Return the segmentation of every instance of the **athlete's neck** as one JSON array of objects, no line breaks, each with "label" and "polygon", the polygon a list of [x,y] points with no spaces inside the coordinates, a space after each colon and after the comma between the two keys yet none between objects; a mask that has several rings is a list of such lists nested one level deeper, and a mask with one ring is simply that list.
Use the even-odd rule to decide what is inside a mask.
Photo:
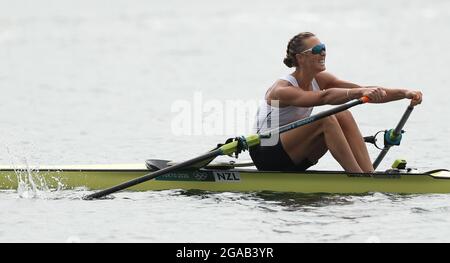
[{"label": "athlete's neck", "polygon": [[307,70],[297,68],[295,72],[292,73],[292,74],[296,79],[299,85],[299,87],[305,90],[306,90],[310,87],[311,83],[314,78],[316,74],[317,73],[312,72],[308,72]]}]

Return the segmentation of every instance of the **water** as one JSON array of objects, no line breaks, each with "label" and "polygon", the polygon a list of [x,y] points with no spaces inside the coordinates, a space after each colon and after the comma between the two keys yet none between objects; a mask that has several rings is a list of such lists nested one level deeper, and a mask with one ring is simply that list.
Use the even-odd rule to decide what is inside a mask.
[{"label": "water", "polygon": [[450,241],[447,230],[450,220],[448,216],[450,208],[448,195],[430,195],[408,196],[386,195],[377,193],[361,196],[313,195],[268,193],[257,194],[211,193],[172,191],[116,194],[114,199],[95,201],[84,201],[80,198],[86,191],[74,192],[47,193],[45,197],[35,198],[21,198],[13,191],[3,191],[0,208],[5,216],[0,217],[0,224],[10,226],[0,231],[2,241],[29,242],[168,242],[346,242],[429,242]]},{"label": "water", "polygon": [[[327,46],[327,69],[340,77],[358,83],[418,89],[424,92],[424,103],[414,111],[406,127],[407,133],[401,147],[392,149],[381,168],[387,168],[395,158],[406,158],[412,166],[424,170],[450,167],[449,126],[446,117],[450,112],[445,94],[449,85],[446,69],[450,54],[442,48],[450,44],[450,39],[445,33],[450,22],[450,3],[446,1],[379,1],[375,3],[350,0],[302,2],[287,0],[261,4],[254,1],[211,2],[203,0],[191,1],[189,5],[177,0],[160,2],[136,1],[11,1],[0,0],[0,85],[3,100],[0,104],[0,164],[27,164],[34,166],[51,164],[134,163],[153,158],[181,160],[203,152],[229,136],[234,136],[247,128],[232,124],[237,130],[214,135],[196,136],[174,136],[170,122],[175,116],[171,108],[177,100],[193,101],[195,92],[201,92],[204,101],[258,100],[275,79],[289,72],[281,63],[287,42],[296,32],[309,30],[316,33]],[[377,193],[361,196],[287,196],[279,194],[189,193],[174,191],[117,194],[114,199],[86,202],[79,199],[88,192],[82,189],[75,191],[34,190],[0,191],[0,241],[113,242],[158,242],[265,241],[284,242],[319,241],[330,242],[449,241],[448,195],[395,196]],[[394,126],[407,106],[406,100],[388,104],[359,106],[352,111],[365,135]],[[338,164],[327,154],[316,169],[339,169]],[[375,156],[377,151],[370,146],[370,155]]]}]

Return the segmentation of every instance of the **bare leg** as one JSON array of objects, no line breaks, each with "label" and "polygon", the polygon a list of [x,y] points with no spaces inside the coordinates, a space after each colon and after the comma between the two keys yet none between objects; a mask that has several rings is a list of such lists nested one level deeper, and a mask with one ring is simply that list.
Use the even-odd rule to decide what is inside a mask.
[{"label": "bare leg", "polygon": [[344,170],[350,172],[361,173],[362,171],[341,128],[337,119],[334,115],[321,120],[287,132],[281,135],[281,141],[284,148],[287,153],[294,162],[298,163],[307,158],[310,158],[311,153],[317,153],[318,151],[317,141],[319,141],[322,135],[327,149],[329,149],[334,158],[340,163]]},{"label": "bare leg", "polygon": [[339,123],[355,157],[359,165],[364,172],[372,172],[374,171],[367,148],[362,135],[351,113],[348,110],[337,114],[336,117]]},{"label": "bare leg", "polygon": [[314,163],[316,162],[328,152],[328,149],[326,145],[325,139],[323,134],[317,138],[315,142],[313,142],[312,149],[312,150],[309,154],[308,158],[307,158],[310,162]]}]

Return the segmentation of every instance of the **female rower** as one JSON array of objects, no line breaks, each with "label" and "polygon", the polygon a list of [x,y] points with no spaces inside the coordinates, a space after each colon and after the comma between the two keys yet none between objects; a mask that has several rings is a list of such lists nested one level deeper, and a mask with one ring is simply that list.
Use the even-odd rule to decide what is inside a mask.
[{"label": "female rower", "polygon": [[[404,89],[391,89],[375,86],[362,86],[339,79],[325,70],[325,63],[326,53],[325,46],[313,33],[303,32],[293,37],[288,43],[286,56],[283,63],[290,68],[295,67],[294,72],[278,80],[266,91],[264,103],[260,105],[257,116],[256,127],[258,134],[271,129],[271,125],[277,117],[279,126],[310,116],[314,106],[329,104],[334,105],[341,104],[367,95],[372,103],[382,103],[402,99],[411,99],[412,106],[422,103],[422,93],[418,91],[412,91]],[[281,134],[274,145],[264,147],[264,140],[260,145],[250,149],[250,154],[255,165],[260,170],[303,171],[316,164],[321,157],[329,150],[332,155],[347,172],[361,173],[365,172],[369,173],[374,171],[367,149],[360,131],[351,113],[348,110]]]}]

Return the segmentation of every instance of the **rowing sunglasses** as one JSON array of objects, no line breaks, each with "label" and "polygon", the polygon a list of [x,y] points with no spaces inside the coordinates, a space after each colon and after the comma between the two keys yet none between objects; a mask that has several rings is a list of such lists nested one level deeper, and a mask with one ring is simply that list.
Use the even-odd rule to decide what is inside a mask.
[{"label": "rowing sunglasses", "polygon": [[315,55],[318,54],[322,53],[322,51],[326,51],[326,49],[325,44],[321,43],[322,44],[319,44],[300,53],[303,54],[308,52],[311,51],[311,53]]}]

